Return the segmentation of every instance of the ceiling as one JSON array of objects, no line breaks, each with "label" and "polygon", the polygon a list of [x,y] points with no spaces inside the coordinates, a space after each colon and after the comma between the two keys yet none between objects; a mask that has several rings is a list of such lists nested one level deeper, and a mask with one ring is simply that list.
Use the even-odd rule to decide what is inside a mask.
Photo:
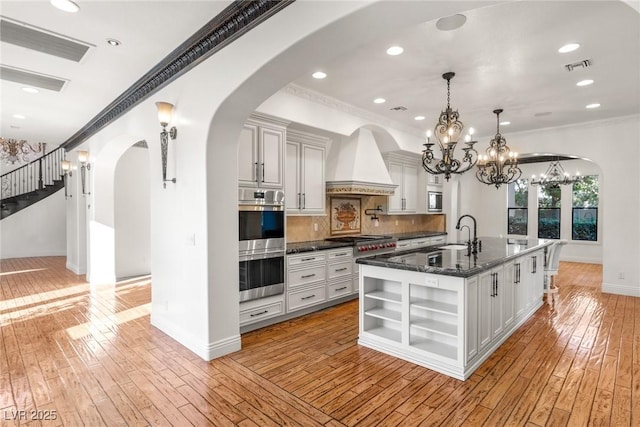
[{"label": "ceiling", "polygon": [[[478,136],[495,134],[496,121],[492,109],[504,108],[501,119],[512,122],[501,129],[507,138],[509,132],[556,126],[640,113],[640,14],[620,1],[517,1],[467,12],[465,25],[454,31],[439,31],[433,21],[405,30],[391,39],[379,40],[323,66],[328,77],[319,81],[306,74],[293,83],[394,120],[421,132],[434,127],[438,114],[446,105],[446,81],[441,77],[444,72],[453,71],[457,74],[451,82],[451,107],[459,110],[464,123],[477,129]],[[2,108],[1,136],[59,145],[80,129],[139,78],[230,3],[221,1],[76,1],[82,8],[77,14],[62,13],[45,1],[0,1],[2,19],[43,30],[90,46],[79,63],[4,42],[0,44],[1,64],[67,80],[60,92],[43,89],[37,94],[26,93],[18,83],[1,80]],[[594,65],[568,72],[563,65],[591,58]],[[582,45],[574,52],[563,54],[556,52],[560,46],[574,40]],[[401,45],[405,50],[400,56],[389,56],[385,52],[390,45]],[[577,87],[576,82],[588,78],[595,80],[591,86]],[[117,47],[109,46],[106,42],[111,37],[123,43]],[[600,102],[601,108],[585,109],[586,104]],[[373,98],[384,97],[387,103],[374,105]],[[414,121],[416,115],[425,115],[426,121]],[[399,106],[407,107],[405,112],[390,109]],[[15,119],[13,114],[23,114],[26,119]]]}]

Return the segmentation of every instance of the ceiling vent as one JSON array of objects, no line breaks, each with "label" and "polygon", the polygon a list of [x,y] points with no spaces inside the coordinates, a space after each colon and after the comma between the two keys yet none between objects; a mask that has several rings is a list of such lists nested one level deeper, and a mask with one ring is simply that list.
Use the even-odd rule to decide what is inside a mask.
[{"label": "ceiling vent", "polygon": [[67,81],[57,78],[34,73],[29,71],[14,68],[10,68],[6,66],[0,66],[0,79],[22,84],[26,86],[36,87],[49,90],[60,92]]},{"label": "ceiling vent", "polygon": [[592,60],[590,59],[586,59],[572,64],[567,64],[564,66],[567,71],[572,71],[576,68],[587,68],[591,66],[592,64]]},{"label": "ceiling vent", "polygon": [[0,41],[12,44],[29,49],[77,62],[81,60],[89,49],[90,45],[84,44],[30,27],[24,24],[8,21],[3,18],[0,22]]},{"label": "ceiling vent", "polygon": [[395,111],[407,111],[407,108],[403,106],[395,106],[397,107],[390,108],[390,110]]}]

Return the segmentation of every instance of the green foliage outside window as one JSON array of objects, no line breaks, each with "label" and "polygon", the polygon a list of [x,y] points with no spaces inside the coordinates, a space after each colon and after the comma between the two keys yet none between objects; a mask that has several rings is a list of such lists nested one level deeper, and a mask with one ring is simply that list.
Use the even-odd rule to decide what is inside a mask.
[{"label": "green foliage outside window", "polygon": [[581,181],[573,184],[573,198],[572,221],[572,240],[597,241],[598,198],[598,193],[599,187],[598,176],[585,176]]}]

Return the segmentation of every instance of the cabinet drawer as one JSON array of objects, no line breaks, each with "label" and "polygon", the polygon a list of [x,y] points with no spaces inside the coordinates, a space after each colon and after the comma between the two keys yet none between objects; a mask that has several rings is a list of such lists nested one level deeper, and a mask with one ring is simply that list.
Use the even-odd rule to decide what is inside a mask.
[{"label": "cabinet drawer", "polygon": [[419,247],[428,246],[433,243],[431,241],[429,238],[423,238],[421,239],[416,239],[411,241],[411,246],[414,247]]},{"label": "cabinet drawer", "polygon": [[353,251],[351,247],[346,247],[348,248],[342,248],[338,250],[331,251],[327,253],[328,262],[338,261],[341,259],[351,259],[353,256]]},{"label": "cabinet drawer", "polygon": [[353,291],[353,282],[351,278],[349,280],[343,281],[328,285],[328,299],[338,298],[342,296],[351,294]]},{"label": "cabinet drawer", "polygon": [[297,255],[291,255],[287,257],[287,262],[289,267],[303,267],[308,264],[322,263],[326,262],[326,253],[315,251],[303,254]]},{"label": "cabinet drawer", "polygon": [[432,246],[433,245],[434,245],[446,243],[446,236],[436,236],[430,238]]},{"label": "cabinet drawer", "polygon": [[411,241],[409,240],[405,240],[403,241],[398,241],[396,245],[396,250],[402,250],[410,248],[411,244]]},{"label": "cabinet drawer", "polygon": [[324,281],[326,278],[326,272],[325,265],[321,265],[313,267],[297,270],[289,270],[287,274],[287,288],[289,289],[301,286],[320,281]]},{"label": "cabinet drawer", "polygon": [[322,285],[299,291],[290,292],[287,294],[288,304],[288,311],[292,311],[320,303],[326,300],[326,285]]},{"label": "cabinet drawer", "polygon": [[350,276],[353,272],[353,266],[351,260],[347,260],[345,261],[336,263],[328,265],[328,279],[332,279],[345,276]]},{"label": "cabinet drawer", "polygon": [[241,326],[279,315],[284,314],[284,301],[277,301],[272,303],[259,306],[246,310],[240,310],[240,324]]}]

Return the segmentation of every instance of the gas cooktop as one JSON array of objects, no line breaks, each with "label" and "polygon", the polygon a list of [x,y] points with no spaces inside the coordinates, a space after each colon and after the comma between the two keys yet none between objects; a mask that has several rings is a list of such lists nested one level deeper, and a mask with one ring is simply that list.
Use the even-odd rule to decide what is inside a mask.
[{"label": "gas cooktop", "polygon": [[347,236],[333,237],[325,239],[329,241],[349,243],[354,246],[354,257],[370,256],[378,254],[387,253],[395,251],[397,239],[391,236],[371,235],[353,235],[351,236]]}]

